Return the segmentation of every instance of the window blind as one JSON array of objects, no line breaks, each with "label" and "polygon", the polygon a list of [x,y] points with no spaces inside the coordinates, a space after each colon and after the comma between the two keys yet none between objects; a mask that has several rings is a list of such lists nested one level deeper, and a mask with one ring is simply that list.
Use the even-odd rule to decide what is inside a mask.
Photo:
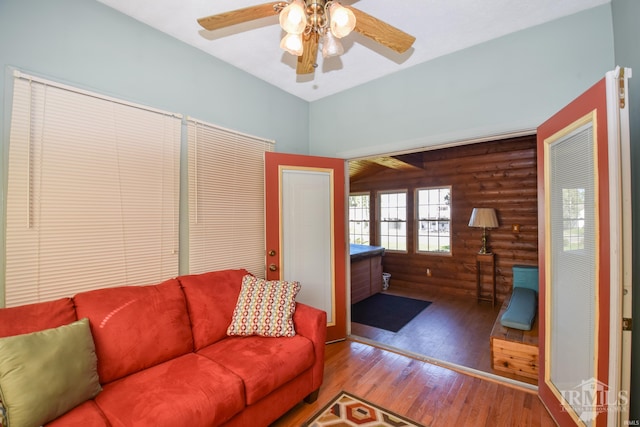
[{"label": "window blind", "polygon": [[[552,262],[548,264],[551,280],[546,289],[550,298],[546,309],[551,330],[557,331],[550,336],[549,355],[551,362],[549,375],[559,390],[568,390],[595,373],[593,349],[597,347],[598,281],[598,202],[596,142],[594,135],[594,122],[589,122],[549,145],[549,188],[551,200],[548,219],[551,231],[550,257]],[[565,221],[565,217],[574,206],[568,206],[562,195],[567,190],[583,192],[584,198],[577,216],[584,218],[572,224]],[[584,229],[579,250],[565,243],[573,233],[572,227]],[[576,353],[576,348],[587,349]],[[565,356],[572,353],[570,359]]]},{"label": "window blind", "polygon": [[5,305],[9,306],[54,299],[94,288],[155,283],[178,274],[178,252],[179,164],[181,118],[176,115],[121,101],[22,74],[15,73],[10,140],[7,203]]},{"label": "window blind", "polygon": [[264,277],[265,272],[264,211],[264,152],[273,151],[274,142],[228,130],[192,119],[187,119],[188,137],[189,215],[189,272],[193,274],[228,268],[245,268],[257,277]]}]

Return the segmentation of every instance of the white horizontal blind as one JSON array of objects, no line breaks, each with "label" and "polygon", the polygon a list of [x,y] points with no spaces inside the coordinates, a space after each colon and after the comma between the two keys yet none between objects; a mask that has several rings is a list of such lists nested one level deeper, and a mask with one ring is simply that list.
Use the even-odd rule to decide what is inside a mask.
[{"label": "white horizontal blind", "polygon": [[[549,219],[551,230],[551,247],[546,249],[551,252],[550,263],[551,282],[546,286],[550,297],[547,309],[550,330],[555,331],[550,337],[549,354],[551,364],[549,370],[550,377],[558,390],[570,390],[582,381],[593,376],[596,368],[593,348],[597,348],[598,284],[598,198],[596,168],[596,141],[594,137],[594,123],[590,122],[550,145],[549,150],[551,203]],[[584,228],[579,248],[566,245],[566,240],[575,232],[575,228]],[[584,194],[581,203],[575,204],[563,197],[567,190]],[[570,211],[581,205],[579,213]],[[570,219],[576,217],[582,218],[578,220]],[[578,347],[584,351],[575,351]]]},{"label": "white horizontal blind", "polygon": [[178,253],[179,161],[181,126],[180,117],[22,75],[15,75],[10,139],[6,244],[6,305],[10,306],[71,296],[81,291],[101,287],[149,284],[178,275]]},{"label": "white horizontal blind", "polygon": [[193,274],[228,268],[244,268],[259,277],[264,277],[265,268],[264,215],[264,152],[273,151],[274,142],[227,130],[208,124],[188,119],[188,131],[189,217],[189,271]]}]

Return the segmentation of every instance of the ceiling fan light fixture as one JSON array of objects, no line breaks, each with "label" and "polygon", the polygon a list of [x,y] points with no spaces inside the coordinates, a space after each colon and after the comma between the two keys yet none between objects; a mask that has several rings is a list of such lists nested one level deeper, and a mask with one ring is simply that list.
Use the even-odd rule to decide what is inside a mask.
[{"label": "ceiling fan light fixture", "polygon": [[340,38],[347,36],[355,28],[356,18],[352,11],[336,2],[331,2],[329,7],[330,21],[330,29],[335,37]]},{"label": "ceiling fan light fixture", "polygon": [[302,36],[299,34],[293,34],[289,33],[281,40],[280,47],[284,50],[295,56],[301,56],[303,53],[303,45]]},{"label": "ceiling fan light fixture", "polygon": [[302,0],[294,0],[280,12],[279,17],[280,26],[289,34],[301,34],[305,29],[307,25],[307,18],[304,4]]},{"label": "ceiling fan light fixture", "polygon": [[322,51],[323,58],[338,56],[344,53],[344,49],[342,45],[338,39],[333,35],[331,31],[327,31],[324,35],[322,40],[323,44]]},{"label": "ceiling fan light fixture", "polygon": [[[264,3],[200,18],[196,22],[206,30],[214,31],[259,19],[273,17],[274,13],[279,15],[280,26],[286,32],[279,45],[282,49],[298,57],[296,67],[296,75],[312,74],[317,66],[317,57],[322,46],[323,57],[337,56],[345,52],[339,40],[354,31],[400,54],[407,52],[414,42],[416,38],[352,6],[342,6],[339,0],[276,0],[276,3]],[[355,0],[348,0],[350,4]]]}]

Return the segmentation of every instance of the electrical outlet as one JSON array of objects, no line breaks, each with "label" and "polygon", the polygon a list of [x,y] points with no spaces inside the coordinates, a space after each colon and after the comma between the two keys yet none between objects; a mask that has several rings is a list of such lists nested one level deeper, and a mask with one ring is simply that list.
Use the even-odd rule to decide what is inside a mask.
[{"label": "electrical outlet", "polygon": [[427,277],[431,277],[432,276],[432,272],[430,268],[427,268],[426,273]]}]

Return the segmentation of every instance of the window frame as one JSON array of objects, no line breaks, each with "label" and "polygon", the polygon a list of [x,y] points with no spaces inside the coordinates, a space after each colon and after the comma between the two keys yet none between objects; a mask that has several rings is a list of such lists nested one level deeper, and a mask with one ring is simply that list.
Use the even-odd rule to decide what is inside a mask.
[{"label": "window frame", "polygon": [[[377,239],[378,245],[384,247],[386,252],[403,253],[408,253],[409,249],[409,219],[408,215],[409,193],[409,189],[397,189],[391,190],[378,191],[376,195],[377,203],[376,209],[377,229]],[[404,194],[405,198],[404,215],[404,220],[390,221],[383,221],[382,216],[383,203],[382,202],[382,196],[391,194]],[[382,227],[383,223],[395,223],[399,225],[404,223],[405,233],[404,237],[405,241],[404,249],[395,249],[389,248],[383,244],[383,236],[388,236],[388,234],[383,234]]]},{"label": "window frame", "polygon": [[[452,240],[452,206],[451,202],[453,189],[452,185],[443,185],[439,186],[419,187],[414,190],[415,203],[414,215],[415,233],[415,250],[416,254],[428,255],[451,256],[453,255]],[[420,193],[423,191],[438,190],[440,191],[448,189],[449,197],[449,213],[448,218],[444,219],[439,217],[436,219],[432,219],[428,218],[424,220],[420,219],[420,209],[422,205],[420,203]],[[420,250],[421,236],[421,221],[437,221],[439,229],[441,221],[442,222],[448,222],[448,237],[449,243],[447,251],[435,250]],[[440,231],[438,230],[435,235],[439,242],[441,238]],[[439,211],[443,204],[438,203]],[[430,233],[426,236],[429,237]]]},{"label": "window frame", "polygon": [[[349,194],[349,212],[348,216],[349,232],[349,243],[354,244],[371,245],[372,240],[371,235],[371,192],[367,191],[363,192],[357,192]],[[368,197],[368,203],[367,210],[368,214],[366,220],[362,220],[356,221],[351,219],[351,197],[361,197],[364,196]],[[366,222],[368,230],[368,237],[366,242],[359,243],[352,240],[352,237],[359,236],[363,236],[363,233],[358,233],[357,236],[354,232],[352,235],[352,230],[351,225],[355,222]]]}]

